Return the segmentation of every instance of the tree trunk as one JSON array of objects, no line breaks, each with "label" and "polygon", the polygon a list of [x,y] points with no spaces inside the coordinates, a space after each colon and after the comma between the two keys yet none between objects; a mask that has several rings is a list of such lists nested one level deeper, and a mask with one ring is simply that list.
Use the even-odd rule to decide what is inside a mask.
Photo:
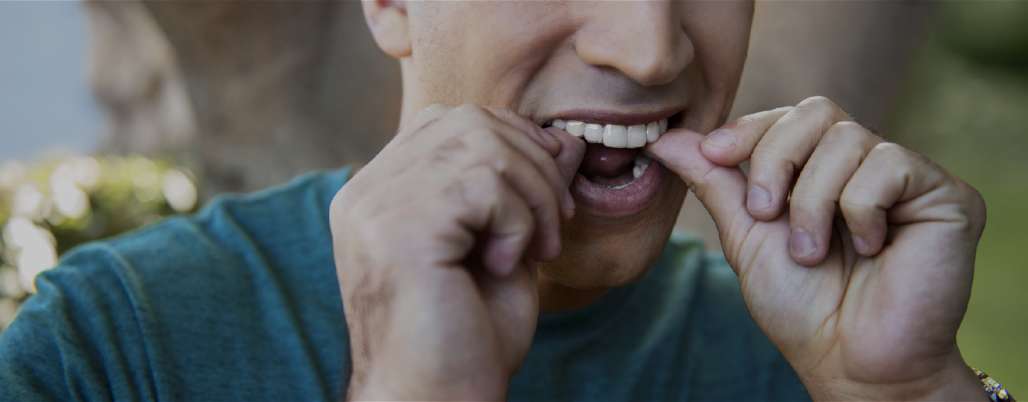
[{"label": "tree trunk", "polygon": [[96,93],[108,109],[112,129],[107,144],[108,150],[172,156],[187,163],[201,174],[205,192],[246,191],[270,185],[311,169],[330,168],[366,160],[394,133],[398,119],[400,84],[398,66],[378,51],[366,30],[359,2],[223,2],[203,3],[94,1],[88,3],[94,35],[92,76]]}]

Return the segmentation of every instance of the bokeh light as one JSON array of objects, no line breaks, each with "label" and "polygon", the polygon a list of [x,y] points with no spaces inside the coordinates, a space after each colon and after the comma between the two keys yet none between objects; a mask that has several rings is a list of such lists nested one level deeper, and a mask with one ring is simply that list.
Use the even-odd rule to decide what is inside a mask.
[{"label": "bokeh light", "polygon": [[170,214],[191,212],[199,205],[200,194],[193,176],[187,171],[163,161],[139,157],[94,157],[64,154],[30,163],[11,161],[0,164],[0,331],[11,322],[20,303],[35,290],[34,280],[39,274],[57,265],[60,255],[79,244],[112,236],[145,225]]}]

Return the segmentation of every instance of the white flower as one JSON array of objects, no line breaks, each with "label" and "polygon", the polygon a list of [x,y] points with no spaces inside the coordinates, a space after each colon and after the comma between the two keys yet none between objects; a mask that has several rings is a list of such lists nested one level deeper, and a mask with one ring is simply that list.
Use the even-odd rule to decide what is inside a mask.
[{"label": "white flower", "polygon": [[89,157],[75,157],[65,161],[56,167],[51,176],[51,180],[58,178],[63,181],[68,181],[85,191],[90,191],[98,184],[101,172],[100,165],[96,159]]},{"label": "white flower", "polygon": [[27,183],[19,186],[14,193],[12,209],[12,215],[24,217],[34,220],[46,215],[49,208],[49,204],[43,193],[33,184]]},{"label": "white flower", "polygon": [[5,244],[9,245],[15,257],[15,262],[21,286],[25,290],[31,292],[35,291],[33,282],[36,275],[45,270],[51,268],[57,264],[58,257],[54,238],[49,231],[36,225],[24,217],[16,217],[9,220],[3,231],[3,237]]},{"label": "white flower", "polygon": [[84,217],[90,210],[90,203],[87,194],[75,183],[71,177],[65,176],[58,176],[56,174],[50,177],[51,193],[54,205],[58,213],[70,219],[76,219]]},{"label": "white flower", "polygon": [[176,170],[170,170],[164,174],[163,183],[163,194],[169,206],[177,212],[185,212],[190,210],[197,204],[197,190],[191,179],[183,172]]}]

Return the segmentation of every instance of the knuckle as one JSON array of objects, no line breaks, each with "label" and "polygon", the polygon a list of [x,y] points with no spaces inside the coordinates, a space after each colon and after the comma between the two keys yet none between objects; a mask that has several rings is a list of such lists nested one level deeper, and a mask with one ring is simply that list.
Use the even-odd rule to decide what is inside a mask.
[{"label": "knuckle", "polygon": [[797,107],[824,112],[832,112],[839,107],[827,97],[818,95],[809,97],[800,102]]},{"label": "knuckle", "polygon": [[877,157],[884,158],[893,161],[897,161],[907,159],[909,155],[907,150],[903,147],[893,142],[882,142],[877,144],[872,148],[871,153]]},{"label": "knuckle", "polygon": [[816,119],[822,124],[822,128],[826,130],[832,123],[845,117],[846,115],[837,104],[826,97],[822,96],[814,96],[805,99],[796,105],[796,109],[800,110]]},{"label": "knuckle", "polygon": [[836,104],[828,98],[820,95],[817,95],[806,98],[796,106],[802,107],[815,108],[826,109],[837,108]]},{"label": "knuckle", "polygon": [[968,219],[969,223],[973,229],[979,232],[982,230],[987,219],[987,209],[986,202],[982,194],[977,189],[963,181],[958,179],[956,182],[959,194],[961,194],[963,214]]},{"label": "knuckle", "polygon": [[881,142],[880,138],[858,123],[851,121],[841,121],[833,124],[825,134],[821,142],[831,146],[833,150],[843,150],[848,152],[850,156],[854,157],[858,160],[862,159],[868,149],[872,148],[874,144]]},{"label": "knuckle", "polygon": [[910,175],[914,169],[914,166],[918,160],[916,154],[895,143],[886,141],[874,145],[871,149],[866,160],[876,164],[889,167],[889,171],[901,177]]},{"label": "knuckle", "polygon": [[501,148],[495,151],[488,159],[491,167],[499,176],[506,176],[515,171],[517,163],[515,154],[510,150]]},{"label": "knuckle", "polygon": [[869,154],[867,159],[885,167],[894,175],[897,180],[909,181],[913,179],[918,167],[926,164],[926,160],[920,155],[907,149],[902,146],[892,142],[882,142],[873,146]]}]

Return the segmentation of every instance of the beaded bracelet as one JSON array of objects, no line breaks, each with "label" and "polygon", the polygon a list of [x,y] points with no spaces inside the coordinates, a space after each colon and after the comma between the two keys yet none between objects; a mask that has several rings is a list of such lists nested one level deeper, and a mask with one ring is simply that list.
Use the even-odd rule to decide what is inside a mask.
[{"label": "beaded bracelet", "polygon": [[971,367],[972,369],[983,385],[986,393],[992,402],[1016,402],[1015,398],[997,381],[979,369]]}]

